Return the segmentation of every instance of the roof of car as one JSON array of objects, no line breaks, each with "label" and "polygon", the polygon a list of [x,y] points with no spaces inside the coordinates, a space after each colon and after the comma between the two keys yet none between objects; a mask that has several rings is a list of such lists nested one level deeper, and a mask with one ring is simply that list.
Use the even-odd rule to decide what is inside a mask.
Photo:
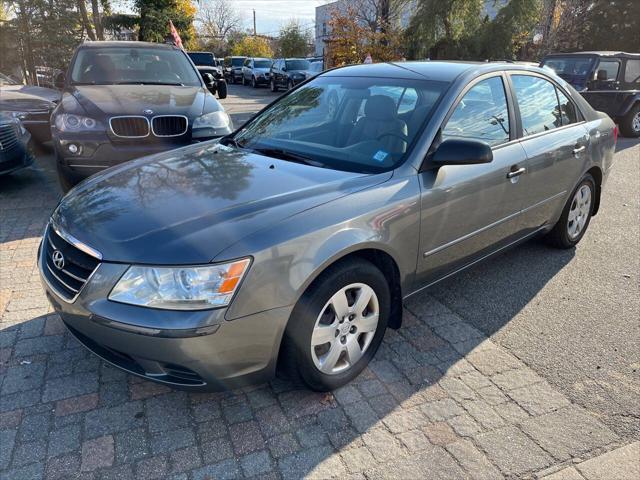
[{"label": "roof of car", "polygon": [[580,52],[560,52],[548,54],[547,57],[558,56],[572,56],[576,55],[599,56],[620,56],[636,58],[640,58],[640,53],[634,53],[619,51],[584,51]]},{"label": "roof of car", "polygon": [[395,78],[418,79],[450,82],[465,73],[474,73],[478,75],[495,71],[506,70],[523,70],[550,73],[538,67],[508,62],[473,62],[451,61],[427,61],[392,62],[386,63],[361,64],[342,67],[323,73],[324,76],[371,76]]},{"label": "roof of car", "polygon": [[78,46],[81,48],[101,48],[108,47],[141,48],[152,48],[179,49],[178,47],[173,44],[167,43],[141,42],[137,41],[87,41]]}]

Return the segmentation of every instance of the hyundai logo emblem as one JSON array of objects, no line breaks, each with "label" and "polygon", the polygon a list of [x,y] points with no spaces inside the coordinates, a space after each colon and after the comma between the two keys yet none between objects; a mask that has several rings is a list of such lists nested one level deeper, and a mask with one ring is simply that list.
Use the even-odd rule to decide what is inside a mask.
[{"label": "hyundai logo emblem", "polygon": [[61,251],[55,249],[52,255],[52,260],[54,264],[57,269],[61,270],[63,269],[65,264],[65,260],[63,255]]},{"label": "hyundai logo emblem", "polygon": [[144,111],[143,109],[143,113],[146,115],[152,115],[154,113],[153,110],[149,109],[145,109]]}]

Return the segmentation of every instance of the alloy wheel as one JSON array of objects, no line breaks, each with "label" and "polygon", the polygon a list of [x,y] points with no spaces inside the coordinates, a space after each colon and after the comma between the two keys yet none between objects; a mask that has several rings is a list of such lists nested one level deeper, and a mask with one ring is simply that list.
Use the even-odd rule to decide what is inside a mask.
[{"label": "alloy wheel", "polygon": [[632,120],[632,129],[636,132],[640,132],[640,111],[638,111],[635,115]]},{"label": "alloy wheel", "polygon": [[591,203],[592,199],[591,188],[587,185],[582,185],[575,194],[570,207],[567,222],[567,232],[570,239],[573,240],[579,237],[584,228],[591,213]]},{"label": "alloy wheel", "polygon": [[354,283],[338,290],[328,301],[317,318],[311,338],[311,354],[315,365],[322,373],[330,375],[341,373],[353,367],[368,349],[375,335],[379,321],[380,309],[378,298],[374,290],[369,286],[363,283]]}]

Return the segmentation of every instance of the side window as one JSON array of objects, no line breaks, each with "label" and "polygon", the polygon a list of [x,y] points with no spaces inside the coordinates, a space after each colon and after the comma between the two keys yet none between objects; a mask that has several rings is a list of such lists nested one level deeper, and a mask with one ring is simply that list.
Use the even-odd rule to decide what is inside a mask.
[{"label": "side window", "polygon": [[572,101],[560,90],[556,88],[558,96],[562,125],[568,125],[573,123],[577,123],[578,119],[576,108]]},{"label": "side window", "polygon": [[562,121],[555,86],[548,81],[538,77],[523,75],[513,75],[512,80],[521,116],[523,132],[527,136],[547,131],[562,126]]},{"label": "side window", "polygon": [[605,70],[607,73],[607,81],[615,81],[617,78],[620,65],[619,61],[611,60],[601,60],[598,65],[596,71],[596,79],[597,77],[597,71],[601,70]]},{"label": "side window", "polygon": [[626,62],[626,66],[624,78],[625,83],[640,84],[640,60],[632,60],[628,59]]},{"label": "side window", "polygon": [[502,79],[498,77],[494,77],[480,81],[469,90],[457,105],[453,113],[442,130],[442,140],[449,138],[473,139],[483,141],[494,147],[509,140],[510,125],[505,91]]},{"label": "side window", "polygon": [[251,61],[250,59],[246,59],[244,62],[244,66],[249,67],[250,67]]}]

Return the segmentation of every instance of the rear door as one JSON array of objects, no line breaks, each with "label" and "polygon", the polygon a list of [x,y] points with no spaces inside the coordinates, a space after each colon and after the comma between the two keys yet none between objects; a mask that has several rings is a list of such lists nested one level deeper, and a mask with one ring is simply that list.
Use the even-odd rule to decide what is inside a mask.
[{"label": "rear door", "polygon": [[514,112],[508,101],[510,97],[506,88],[506,75],[492,74],[473,82],[462,95],[441,128],[441,139],[458,138],[480,140],[492,146],[494,160],[488,164],[468,165],[448,165],[433,169],[427,169],[419,174],[421,186],[421,229],[420,248],[422,253],[418,259],[417,282],[423,285],[427,285],[460,268],[519,238],[519,216],[523,203],[523,191],[522,178],[526,156],[516,136]]},{"label": "rear door", "polygon": [[526,168],[524,199],[524,207],[521,215],[522,227],[526,230],[535,230],[555,220],[585,167],[590,147],[588,133],[583,120],[576,106],[566,93],[549,79],[541,75],[530,73],[511,72],[510,78],[513,88],[516,109],[519,119],[519,132],[522,146],[527,155]]}]

